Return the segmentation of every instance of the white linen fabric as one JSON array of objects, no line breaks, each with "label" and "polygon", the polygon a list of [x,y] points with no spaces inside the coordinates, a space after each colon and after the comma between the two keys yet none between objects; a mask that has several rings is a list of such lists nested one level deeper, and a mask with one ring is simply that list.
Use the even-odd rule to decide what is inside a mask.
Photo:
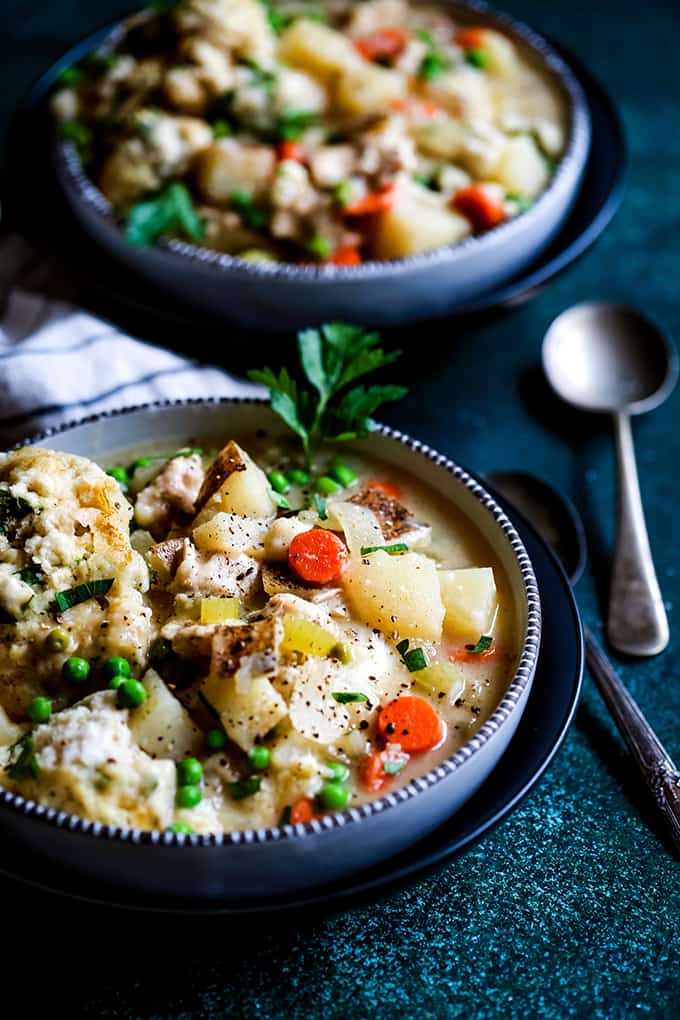
[{"label": "white linen fabric", "polygon": [[[5,448],[43,429],[102,411],[150,402],[185,398],[260,395],[262,389],[215,366],[199,362],[133,337],[115,327],[112,323],[65,300],[13,286],[6,288],[0,319],[0,448]],[[0,250],[7,287],[7,246]]]}]

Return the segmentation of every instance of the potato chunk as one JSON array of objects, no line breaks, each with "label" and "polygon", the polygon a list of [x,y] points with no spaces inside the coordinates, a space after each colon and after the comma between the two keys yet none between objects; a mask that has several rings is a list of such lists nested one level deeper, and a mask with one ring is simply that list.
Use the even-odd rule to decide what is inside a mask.
[{"label": "potato chunk", "polygon": [[493,570],[489,567],[440,571],[438,575],[442,598],[446,612],[443,629],[450,635],[466,641],[476,642],[480,636],[491,633],[497,609],[497,594]]},{"label": "potato chunk", "polygon": [[350,69],[339,77],[335,88],[334,99],[336,107],[344,113],[358,115],[378,113],[386,109],[390,103],[405,96],[407,89],[407,79],[398,72],[368,63],[364,63]]},{"label": "potato chunk", "polygon": [[302,18],[296,20],[281,36],[279,48],[279,59],[282,63],[301,68],[321,78],[328,80],[354,66],[360,64],[360,59],[350,39],[341,33],[319,23]]},{"label": "potato chunk", "polygon": [[203,685],[202,692],[207,700],[216,710],[229,737],[245,751],[251,750],[258,738],[262,737],[287,715],[288,710],[285,702],[266,676],[255,676],[248,678],[243,682],[237,677],[210,676]]},{"label": "potato chunk", "polygon": [[212,521],[216,512],[256,518],[272,518],[276,511],[267,477],[244,450],[232,441],[225,446],[211,466],[196,500],[195,509],[200,512],[195,520],[196,530],[207,521]]},{"label": "potato chunk", "polygon": [[199,154],[196,167],[198,188],[203,197],[208,201],[219,205],[227,203],[235,192],[244,191],[252,195],[263,195],[270,187],[274,174],[276,158],[273,148],[255,144],[244,144],[228,138],[216,141]]},{"label": "potato chunk", "polygon": [[265,548],[264,541],[271,527],[272,519],[248,517],[233,513],[219,512],[210,520],[195,528],[193,532],[193,539],[198,548],[205,551],[244,554],[260,559],[264,556]]},{"label": "potato chunk", "polygon": [[161,678],[154,670],[149,669],[142,680],[148,697],[130,716],[130,728],[137,744],[145,751],[153,757],[169,758],[178,762],[184,757],[198,753],[202,743],[202,734],[194,724],[185,709],[169,690]]},{"label": "potato chunk", "polygon": [[534,199],[547,185],[550,176],[548,166],[532,138],[525,134],[508,140],[503,154],[493,176],[510,192]]},{"label": "potato chunk", "polygon": [[374,242],[374,256],[379,259],[395,259],[460,241],[470,232],[470,224],[468,220],[456,212],[446,208],[424,189],[421,196],[415,189],[403,188],[400,192],[393,205],[380,214]]},{"label": "potato chunk", "polygon": [[397,633],[401,637],[419,637],[435,641],[441,636],[444,613],[436,568],[433,561],[418,553],[410,553],[392,556],[382,550],[359,559],[352,558],[344,576],[348,596],[363,621],[387,634]]}]

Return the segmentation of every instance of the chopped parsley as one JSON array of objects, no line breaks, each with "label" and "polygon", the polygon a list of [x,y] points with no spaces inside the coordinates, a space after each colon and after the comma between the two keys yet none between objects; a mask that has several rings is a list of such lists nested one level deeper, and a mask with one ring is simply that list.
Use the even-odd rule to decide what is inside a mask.
[{"label": "chopped parsley", "polygon": [[252,195],[244,191],[238,191],[231,194],[230,199],[231,204],[238,212],[245,224],[252,229],[256,230],[264,228],[268,222],[268,217],[265,211],[264,211],[257,206]]},{"label": "chopped parsley", "polygon": [[409,639],[404,639],[395,646],[400,655],[404,663],[410,672],[416,672],[423,669],[428,665],[422,648],[417,647],[409,650]]},{"label": "chopped parsley", "polygon": [[217,119],[211,125],[214,139],[219,139],[227,137],[232,134],[232,128],[228,121],[224,119]]},{"label": "chopped parsley", "polygon": [[312,497],[312,501],[320,520],[328,520],[326,501],[322,496],[315,492]]},{"label": "chopped parsley", "polygon": [[262,778],[258,776],[235,782],[228,784],[229,789],[232,799],[237,800],[245,799],[258,793],[261,787]]},{"label": "chopped parsley", "polygon": [[14,746],[21,748],[18,756],[9,769],[8,774],[9,778],[16,780],[28,778],[40,779],[40,769],[34,752],[32,736],[27,734]]},{"label": "chopped parsley", "polygon": [[390,554],[400,553],[409,551],[408,545],[404,543],[395,543],[390,545],[366,546],[362,546],[360,549],[361,556],[367,555],[379,551],[384,551]]},{"label": "chopped parsley", "polygon": [[335,701],[341,704],[358,703],[368,702],[369,699],[367,695],[361,692],[332,692],[332,696]]},{"label": "chopped parsley", "polygon": [[83,74],[82,70],[75,65],[64,68],[59,74],[57,78],[59,85],[66,87],[71,87],[76,85],[82,80]]},{"label": "chopped parsley", "polygon": [[270,497],[277,507],[287,510],[291,508],[290,503],[286,496],[282,493],[279,493],[270,486]]},{"label": "chopped parsley", "polygon": [[31,567],[27,567],[18,572],[18,575],[21,581],[26,584],[35,589],[39,589],[43,587],[45,582],[45,577],[40,569]]},{"label": "chopped parsley", "polygon": [[83,163],[88,162],[92,154],[92,132],[89,126],[82,121],[73,118],[65,120],[60,123],[59,130],[60,137],[63,141],[72,143],[75,147]]},{"label": "chopped parsley", "polygon": [[317,447],[324,443],[346,441],[367,435],[377,427],[371,416],[384,402],[400,399],[408,392],[405,387],[394,385],[349,386],[362,376],[392,363],[399,355],[397,351],[387,353],[377,346],[381,335],[352,324],[330,323],[316,329],[303,330],[298,335],[298,350],[303,374],[310,387],[306,389],[293,378],[284,366],[277,375],[269,368],[249,372],[249,379],[269,387],[271,407],[300,438],[308,466]]},{"label": "chopped parsley", "polygon": [[204,233],[204,226],[194,208],[191,196],[185,185],[175,181],[156,196],[135,204],[129,211],[126,230],[126,236],[128,243],[134,246],[145,246],[154,244],[163,234],[178,233],[193,241],[202,240]]},{"label": "chopped parsley", "polygon": [[8,490],[0,490],[0,534],[7,534],[9,530],[17,526],[20,520],[35,512],[33,507],[29,501],[22,497],[15,495]]},{"label": "chopped parsley", "polygon": [[532,206],[532,201],[525,196],[514,193],[510,193],[506,195],[506,200],[516,205],[520,213],[523,213],[529,210]]},{"label": "chopped parsley", "polygon": [[468,652],[473,653],[482,653],[486,651],[490,648],[493,641],[493,637],[482,635],[476,644],[466,644],[465,647]]},{"label": "chopped parsley", "polygon": [[109,579],[100,579],[78,585],[73,588],[57,592],[55,596],[55,602],[59,611],[64,612],[92,598],[105,595],[110,589],[115,579],[111,578]]},{"label": "chopped parsley", "polygon": [[417,37],[428,47],[427,51],[422,60],[418,72],[418,77],[426,81],[431,81],[437,78],[451,67],[451,63],[449,59],[442,51],[437,48],[437,44],[433,36],[429,31],[421,30],[417,32]]},{"label": "chopped parsley", "polygon": [[388,760],[384,762],[383,767],[384,772],[388,775],[395,775],[399,773],[404,769],[406,762],[405,760]]},{"label": "chopped parsley", "polygon": [[472,66],[478,69],[483,70],[487,69],[489,65],[489,59],[486,53],[480,49],[472,48],[465,51],[465,61]]}]

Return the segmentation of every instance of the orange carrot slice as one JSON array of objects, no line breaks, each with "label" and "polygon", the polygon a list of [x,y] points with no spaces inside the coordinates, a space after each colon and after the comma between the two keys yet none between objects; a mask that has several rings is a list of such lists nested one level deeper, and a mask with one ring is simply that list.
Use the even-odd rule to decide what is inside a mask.
[{"label": "orange carrot slice", "polygon": [[347,217],[355,217],[373,214],[384,210],[388,208],[393,204],[396,193],[396,183],[390,183],[379,191],[370,193],[347,206],[342,209],[343,215]]},{"label": "orange carrot slice", "polygon": [[405,49],[410,35],[403,29],[398,27],[387,27],[369,35],[353,38],[353,46],[366,60],[373,61],[383,59],[391,59],[399,55]]},{"label": "orange carrot slice", "polygon": [[351,266],[360,264],[362,261],[360,250],[355,246],[351,245],[344,245],[336,248],[331,257],[325,261],[329,264],[344,266]]},{"label": "orange carrot slice", "polygon": [[296,535],[289,546],[288,563],[292,571],[304,581],[314,584],[326,584],[340,576],[348,558],[347,549],[340,539],[330,531],[316,528]]},{"label": "orange carrot slice", "polygon": [[481,27],[470,27],[472,28],[463,29],[456,34],[455,40],[458,46],[465,50],[473,50],[481,48],[484,42],[484,36],[485,30]]},{"label": "orange carrot slice", "polygon": [[426,751],[439,744],[444,735],[443,723],[433,706],[425,699],[416,695],[404,695],[389,703],[380,713],[378,720],[378,730],[385,741],[399,744],[404,752],[417,754]]},{"label": "orange carrot slice", "polygon": [[458,191],[454,197],[453,204],[456,209],[469,218],[476,230],[485,230],[498,225],[506,219],[506,213],[500,200],[491,192],[481,184],[473,184]]},{"label": "orange carrot slice", "polygon": [[402,489],[395,483],[387,480],[377,479],[371,479],[365,483],[365,488],[379,491],[390,497],[400,501],[402,500]]},{"label": "orange carrot slice", "polygon": [[277,145],[277,159],[280,161],[289,160],[303,163],[306,159],[306,154],[302,146],[293,141],[286,140],[281,142]]},{"label": "orange carrot slice", "polygon": [[314,807],[313,802],[310,798],[302,797],[295,801],[291,806],[290,819],[291,824],[306,823],[310,822],[314,817]]}]

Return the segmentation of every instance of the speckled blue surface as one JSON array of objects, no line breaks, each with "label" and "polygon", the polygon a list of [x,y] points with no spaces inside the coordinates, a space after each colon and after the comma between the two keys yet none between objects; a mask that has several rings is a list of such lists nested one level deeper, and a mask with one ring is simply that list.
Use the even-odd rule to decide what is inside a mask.
[{"label": "speckled blue surface", "polygon": [[[41,1000],[65,1006],[70,1016],[117,1017],[456,1018],[674,1018],[679,1015],[680,867],[664,844],[593,684],[588,680],[578,718],[547,778],[511,817],[474,849],[426,880],[387,899],[329,919],[293,920],[284,924],[143,919],[69,907],[0,883],[3,906],[3,970],[28,1016]],[[466,331],[425,363],[413,358],[411,395],[390,420],[478,471],[519,466],[543,475],[571,494],[585,515],[591,540],[591,568],[577,591],[585,619],[599,629],[613,535],[614,478],[611,439],[603,422],[580,420],[553,407],[535,372],[541,337],[552,317],[572,302],[595,297],[630,300],[650,312],[680,340],[680,228],[677,40],[680,22],[678,3],[514,0],[506,6],[574,50],[587,62],[620,103],[633,157],[625,207],[595,249],[530,305]],[[680,440],[680,393],[635,427],[639,464],[652,541],[673,632],[671,647],[661,659],[620,666],[623,676],[671,752],[680,760],[680,713],[678,523]],[[0,113],[6,116],[35,74],[74,39],[130,7],[122,0],[83,5],[74,0],[5,0],[3,23],[17,30],[22,44],[0,38]]]}]

